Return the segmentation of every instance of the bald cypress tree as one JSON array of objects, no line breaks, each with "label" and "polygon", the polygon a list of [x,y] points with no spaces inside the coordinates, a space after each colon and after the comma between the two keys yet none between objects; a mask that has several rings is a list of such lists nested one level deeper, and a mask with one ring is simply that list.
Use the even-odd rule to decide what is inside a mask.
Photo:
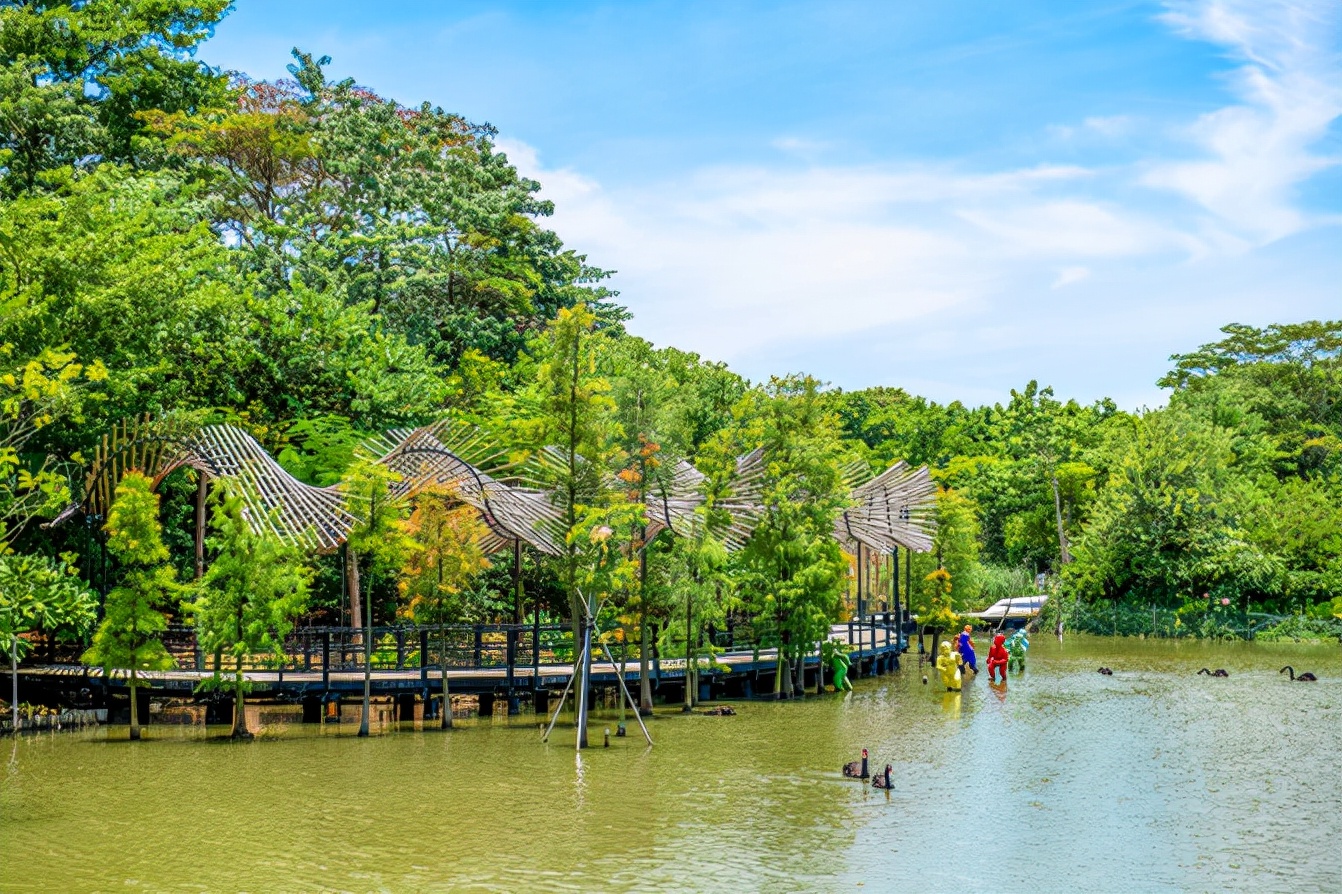
[{"label": "bald cypress tree", "polygon": [[130,717],[130,740],[141,739],[136,700],[140,671],[171,669],[174,662],[160,639],[168,624],[163,610],[176,599],[178,592],[174,569],[168,564],[169,552],[162,539],[162,530],[158,519],[159,499],[152,489],[152,481],[141,473],[133,471],[126,474],[118,485],[105,527],[108,550],[123,568],[122,583],[109,592],[105,605],[105,615],[84,658],[87,663],[102,665],[107,673],[116,668],[129,671]]}]

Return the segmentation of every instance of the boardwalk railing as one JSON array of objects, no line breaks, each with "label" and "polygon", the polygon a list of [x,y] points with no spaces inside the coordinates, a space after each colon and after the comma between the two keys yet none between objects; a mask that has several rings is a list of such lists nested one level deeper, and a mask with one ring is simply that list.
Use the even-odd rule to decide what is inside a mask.
[{"label": "boardwalk railing", "polygon": [[[242,660],[242,670],[256,671],[341,673],[363,670],[366,662],[377,671],[408,671],[434,669],[506,669],[509,680],[519,671],[572,663],[574,656],[574,636],[571,626],[555,624],[478,624],[474,625],[403,625],[362,628],[338,627],[302,627],[286,635],[279,653],[250,655]],[[767,627],[759,631],[751,621],[732,617],[724,627],[705,630],[697,650],[718,653],[756,652],[777,647],[776,639]],[[834,626],[831,637],[859,652],[899,648],[899,636],[893,615],[884,613]],[[230,672],[237,667],[236,658],[204,652],[192,626],[172,625],[164,632],[164,644],[183,670]],[[634,630],[632,639],[618,629],[601,637],[617,663],[637,663],[644,649]],[[33,655],[28,664],[77,664],[80,647],[58,643]],[[646,655],[655,666],[661,659],[659,629],[653,624]],[[684,659],[683,638],[667,650],[667,659]],[[371,663],[366,660],[367,638],[371,637]]]}]

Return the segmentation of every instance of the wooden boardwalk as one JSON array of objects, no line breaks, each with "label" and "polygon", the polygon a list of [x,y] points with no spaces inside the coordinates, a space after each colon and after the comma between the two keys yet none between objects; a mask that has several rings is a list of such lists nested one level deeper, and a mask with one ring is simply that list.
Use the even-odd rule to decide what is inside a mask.
[{"label": "wooden boardwalk", "polygon": [[[574,667],[568,663],[549,662],[536,665],[500,665],[447,668],[450,690],[457,695],[485,695],[516,699],[525,694],[560,689],[569,682]],[[346,698],[362,693],[365,675],[361,668],[279,670],[251,669],[244,671],[252,697],[293,700]],[[699,673],[700,684],[726,696],[749,697],[757,690],[771,689],[777,662],[777,649],[721,651],[712,662],[700,660]],[[45,694],[65,694],[86,690],[105,696],[125,693],[129,672],[116,669],[107,675],[102,668],[68,664],[20,667],[20,684],[24,689],[43,690]],[[853,628],[845,624],[832,627],[831,639],[852,645],[853,677],[894,670],[904,645],[885,627]],[[443,671],[436,666],[387,669],[375,667],[370,675],[372,692],[379,696],[417,695],[426,698],[441,692]],[[192,698],[201,683],[216,676],[212,669],[177,669],[162,671],[141,671],[137,675],[140,685],[163,697]],[[651,663],[650,673],[657,688],[683,691],[686,659],[664,658]],[[591,683],[594,688],[615,687],[622,667],[604,658],[591,663]],[[623,674],[631,689],[637,684],[639,669],[636,658],[625,663]],[[804,663],[813,676],[818,661],[813,654]],[[227,667],[222,675],[232,678]]]}]

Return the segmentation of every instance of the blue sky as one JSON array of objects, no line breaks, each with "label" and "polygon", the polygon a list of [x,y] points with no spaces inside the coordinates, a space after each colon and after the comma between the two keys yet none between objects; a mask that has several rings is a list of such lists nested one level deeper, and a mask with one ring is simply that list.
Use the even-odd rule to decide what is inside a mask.
[{"label": "blue sky", "polygon": [[813,3],[360,3],[241,0],[199,54],[209,63],[267,78],[282,77],[293,46],[334,57],[330,70],[411,105],[426,101],[499,127],[501,145],[558,206],[550,226],[614,278],[636,334],[723,360],[753,379],[804,370],[845,388],[895,384],[941,401],[995,402],[1033,378],[1083,402],[1110,395],[1129,408],[1164,403],[1154,382],[1168,367],[1167,355],[1216,339],[1220,325],[1342,318],[1342,4],[1207,0],[1184,3]]}]

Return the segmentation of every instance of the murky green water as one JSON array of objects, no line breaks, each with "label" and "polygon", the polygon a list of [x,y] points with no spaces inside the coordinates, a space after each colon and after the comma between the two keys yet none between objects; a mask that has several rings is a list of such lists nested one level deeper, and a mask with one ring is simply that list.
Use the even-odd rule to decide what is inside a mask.
[{"label": "murky green water", "polygon": [[[454,733],[400,731],[367,740],[353,738],[354,727],[269,727],[270,737],[247,745],[203,740],[201,728],[150,727],[152,741],[129,745],[124,728],[0,741],[9,765],[0,788],[0,890],[7,891],[1050,891],[1342,891],[1342,650],[1337,646],[1219,645],[1069,637],[1065,644],[1037,636],[1028,674],[996,692],[982,676],[957,698],[921,685],[915,660],[897,675],[859,682],[857,693],[783,704],[749,703],[732,718],[663,716],[651,724],[657,747],[647,750],[637,734],[575,756],[570,726],[541,746],[534,716],[468,723]],[[837,770],[866,746],[876,767],[892,762],[897,788],[890,795],[841,777]],[[1323,682],[1290,684],[1275,672],[1285,662],[1317,673]],[[1228,680],[1194,676],[1203,665],[1229,669]],[[1101,663],[1116,669],[1112,678],[1094,672]]]}]

